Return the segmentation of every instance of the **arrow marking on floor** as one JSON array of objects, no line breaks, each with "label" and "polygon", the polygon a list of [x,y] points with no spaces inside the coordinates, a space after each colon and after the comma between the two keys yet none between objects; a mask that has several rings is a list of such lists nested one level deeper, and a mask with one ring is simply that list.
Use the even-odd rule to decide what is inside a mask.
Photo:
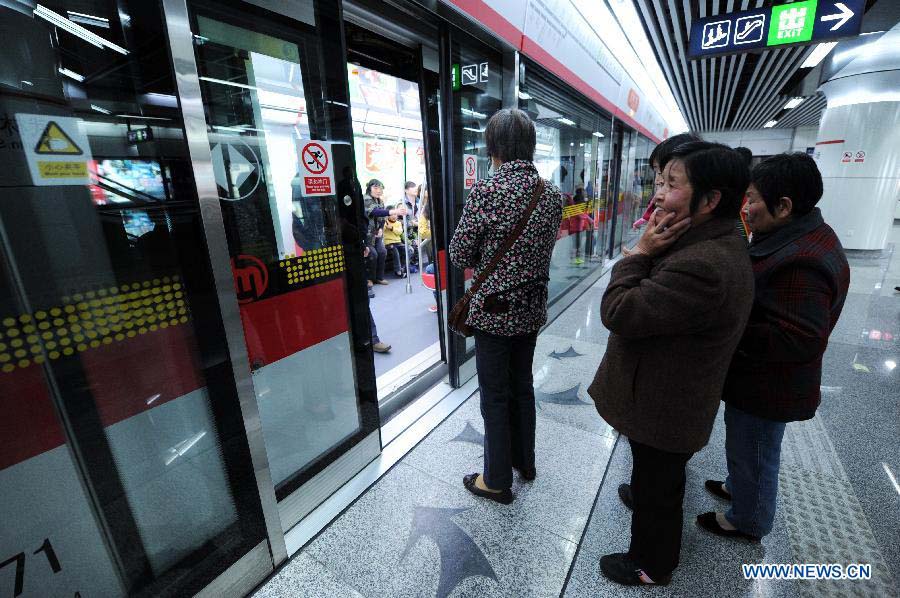
[{"label": "arrow marking on floor", "polygon": [[560,353],[555,350],[547,356],[559,360],[565,358],[572,358],[585,355],[575,351],[571,345],[570,348],[564,352]]},{"label": "arrow marking on floor", "polygon": [[465,428],[454,438],[449,441],[452,442],[466,442],[483,447],[484,445],[484,435],[475,429],[470,422],[467,421]]},{"label": "arrow marking on floor", "polygon": [[580,383],[572,388],[555,393],[546,393],[539,390],[535,390],[535,395],[536,401],[541,408],[543,408],[543,403],[548,403],[567,406],[588,405],[590,404],[581,400],[578,395],[580,388]]},{"label": "arrow marking on floor", "polygon": [[495,572],[481,549],[466,532],[453,521],[452,517],[470,509],[466,508],[437,508],[418,506],[415,511],[412,531],[401,557],[401,562],[422,536],[429,536],[439,549],[441,570],[436,598],[447,598],[457,586],[469,577],[480,576],[497,581]]}]

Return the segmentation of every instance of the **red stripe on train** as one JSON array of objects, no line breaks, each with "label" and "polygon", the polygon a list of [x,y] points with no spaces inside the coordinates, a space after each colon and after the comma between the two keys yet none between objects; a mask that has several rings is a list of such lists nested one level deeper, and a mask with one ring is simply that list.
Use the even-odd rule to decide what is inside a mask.
[{"label": "red stripe on train", "polygon": [[349,330],[343,277],[330,281],[240,306],[249,359],[253,369],[265,366]]},{"label": "red stripe on train", "polygon": [[35,365],[16,370],[7,374],[0,374],[0,456],[0,470],[1,470],[64,444],[64,435],[57,418],[44,380],[42,367]]}]

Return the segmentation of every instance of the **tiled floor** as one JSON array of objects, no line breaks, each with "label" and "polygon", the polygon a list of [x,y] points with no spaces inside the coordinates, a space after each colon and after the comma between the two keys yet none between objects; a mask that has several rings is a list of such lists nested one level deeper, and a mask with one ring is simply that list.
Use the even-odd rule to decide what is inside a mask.
[{"label": "tiled floor", "polygon": [[[366,597],[559,596],[574,597],[639,595],[642,591],[612,585],[599,574],[597,563],[602,554],[628,549],[630,514],[619,502],[615,489],[630,473],[630,450],[598,415],[585,391],[605,350],[608,334],[599,318],[599,299],[608,278],[604,277],[545,330],[538,340],[534,369],[537,404],[537,479],[531,483],[514,482],[515,502],[507,507],[476,499],[462,488],[461,476],[481,469],[483,430],[476,393],[256,592],[255,596]],[[815,419],[787,426],[775,529],[758,545],[723,539],[700,530],[693,521],[697,513],[725,508],[722,502],[703,491],[702,480],[724,476],[724,427],[720,412],[710,443],[689,462],[681,563],[670,586],[651,590],[657,596],[900,596],[900,485],[900,373],[900,294],[892,290],[900,281],[900,256],[893,256],[893,246],[881,254],[851,254],[853,288],[824,360],[823,405]],[[741,563],[871,563],[874,579],[862,582],[744,580]],[[900,246],[900,227],[895,227],[893,243]]]}]

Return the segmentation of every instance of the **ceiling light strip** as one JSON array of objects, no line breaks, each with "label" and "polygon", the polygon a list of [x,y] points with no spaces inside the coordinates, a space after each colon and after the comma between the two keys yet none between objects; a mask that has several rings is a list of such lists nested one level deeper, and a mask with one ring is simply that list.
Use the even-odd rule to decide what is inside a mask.
[{"label": "ceiling light strip", "polygon": [[124,55],[128,55],[129,51],[99,36],[42,5],[38,4],[34,10],[33,14],[91,44],[99,48],[105,47]]}]

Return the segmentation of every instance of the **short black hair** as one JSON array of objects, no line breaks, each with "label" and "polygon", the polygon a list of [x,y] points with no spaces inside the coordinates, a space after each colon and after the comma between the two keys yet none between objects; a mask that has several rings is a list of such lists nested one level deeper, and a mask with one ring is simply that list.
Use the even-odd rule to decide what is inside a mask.
[{"label": "short black hair", "polygon": [[735,147],[735,151],[739,153],[745,160],[749,168],[750,164],[751,166],[753,155],[753,151],[746,147],[740,146],[736,148]]},{"label": "short black hair", "polygon": [[770,157],[760,163],[753,169],[750,180],[762,197],[770,213],[774,215],[774,211],[781,197],[789,197],[792,201],[792,215],[802,216],[810,212],[817,204],[823,193],[823,184],[821,174],[814,159],[805,152],[779,154]]},{"label": "short black hair", "polygon": [[407,181],[405,184],[404,189],[409,189],[415,187],[417,187],[416,183],[412,181]]},{"label": "short black hair", "polygon": [[719,202],[712,212],[713,216],[719,217],[738,218],[741,205],[750,181],[749,168],[741,155],[727,146],[716,143],[696,141],[680,145],[672,151],[668,161],[678,160],[682,162],[693,191],[690,209],[691,215],[696,211],[702,198],[717,189],[721,195]]},{"label": "short black hair", "polygon": [[692,142],[703,141],[698,135],[689,132],[679,134],[671,137],[658,144],[651,153],[649,158],[651,167],[655,164],[659,165],[659,170],[662,171],[669,159],[672,151],[677,147],[685,143]]},{"label": "short black hair", "polygon": [[536,133],[534,125],[526,113],[517,109],[503,109],[496,112],[489,120],[485,130],[485,139],[487,151],[490,156],[504,162],[515,160],[533,160],[536,143]]},{"label": "short black hair", "polygon": [[376,186],[384,188],[384,184],[379,180],[373,178],[367,183],[365,193],[366,195],[370,195],[371,189]]}]

